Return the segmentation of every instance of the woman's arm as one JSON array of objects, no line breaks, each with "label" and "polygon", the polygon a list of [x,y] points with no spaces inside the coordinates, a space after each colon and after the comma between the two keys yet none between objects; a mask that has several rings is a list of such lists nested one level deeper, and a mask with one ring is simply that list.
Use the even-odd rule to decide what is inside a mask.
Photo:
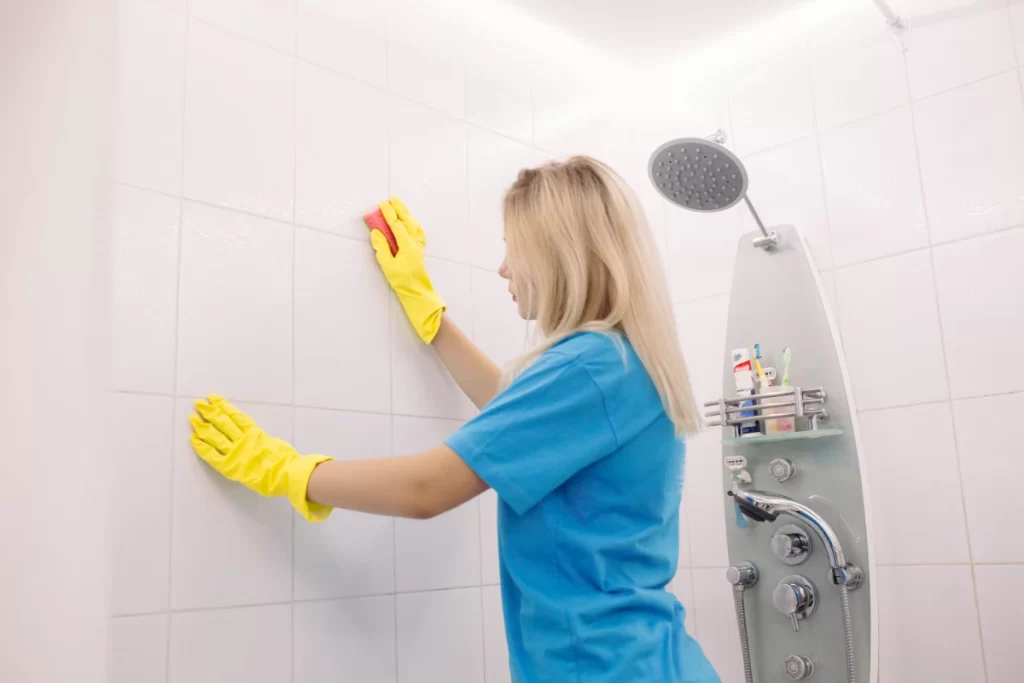
[{"label": "woman's arm", "polygon": [[457,454],[444,444],[423,453],[416,455],[357,461],[329,461],[318,464],[309,479],[307,490],[307,499],[321,505],[383,515],[421,519],[428,519],[454,508],[484,492],[489,488]]},{"label": "woman's arm", "polygon": [[432,342],[433,348],[461,389],[477,407],[482,409],[498,392],[502,372],[456,325],[446,313],[441,318],[440,327]]}]

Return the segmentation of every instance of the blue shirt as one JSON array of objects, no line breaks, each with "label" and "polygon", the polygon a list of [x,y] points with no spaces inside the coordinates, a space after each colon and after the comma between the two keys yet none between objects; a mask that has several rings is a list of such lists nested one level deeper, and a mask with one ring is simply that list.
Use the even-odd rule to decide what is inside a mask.
[{"label": "blue shirt", "polygon": [[564,340],[541,356],[446,443],[499,495],[498,527],[502,597],[512,679],[516,683],[632,683],[642,681],[720,683],[698,644],[684,630],[684,608],[665,587],[677,572],[679,512],[685,450],[663,408],[655,386],[628,342],[622,336],[582,333]]}]

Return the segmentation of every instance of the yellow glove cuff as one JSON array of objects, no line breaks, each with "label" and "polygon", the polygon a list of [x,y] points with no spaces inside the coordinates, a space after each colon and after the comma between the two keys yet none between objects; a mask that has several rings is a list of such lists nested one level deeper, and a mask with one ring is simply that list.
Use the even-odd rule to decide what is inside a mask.
[{"label": "yellow glove cuff", "polygon": [[298,456],[289,466],[288,489],[288,498],[292,505],[307,521],[314,522],[326,521],[334,508],[312,502],[307,499],[308,482],[315,467],[323,462],[333,460],[329,457],[321,455]]}]

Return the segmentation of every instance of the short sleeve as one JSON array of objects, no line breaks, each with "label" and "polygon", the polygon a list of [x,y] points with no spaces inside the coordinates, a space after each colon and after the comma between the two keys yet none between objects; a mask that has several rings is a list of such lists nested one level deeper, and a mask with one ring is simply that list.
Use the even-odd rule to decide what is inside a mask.
[{"label": "short sleeve", "polygon": [[488,404],[479,415],[465,425],[445,442],[518,514],[523,514],[578,472],[615,451],[618,447],[616,436],[607,412],[603,394],[580,358],[548,351]]}]

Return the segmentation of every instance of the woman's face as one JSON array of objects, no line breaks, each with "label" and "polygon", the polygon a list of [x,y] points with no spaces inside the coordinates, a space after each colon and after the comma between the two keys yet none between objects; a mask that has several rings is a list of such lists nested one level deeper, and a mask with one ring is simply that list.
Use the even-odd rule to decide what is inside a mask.
[{"label": "woman's face", "polygon": [[508,263],[507,246],[506,247],[506,256],[498,270],[499,275],[508,281],[508,290],[513,300],[517,305],[519,316],[525,320],[530,320],[535,317],[528,308],[528,303],[525,295],[521,299],[517,290],[517,277]]}]

